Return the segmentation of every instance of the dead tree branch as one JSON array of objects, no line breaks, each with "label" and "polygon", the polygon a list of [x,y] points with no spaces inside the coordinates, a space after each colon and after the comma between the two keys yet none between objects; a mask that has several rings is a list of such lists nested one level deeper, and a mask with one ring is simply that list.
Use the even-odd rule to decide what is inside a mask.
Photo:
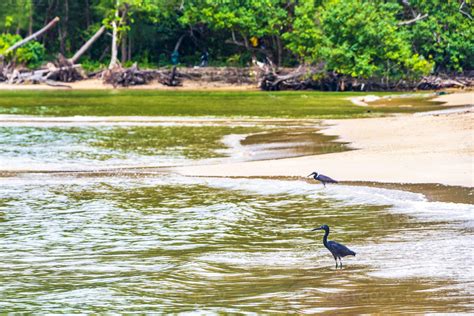
[{"label": "dead tree branch", "polygon": [[425,15],[418,14],[415,18],[410,20],[404,21],[402,21],[398,23],[398,26],[402,26],[409,25],[415,23],[420,20],[424,19],[429,16],[427,15],[429,14],[423,14]]}]

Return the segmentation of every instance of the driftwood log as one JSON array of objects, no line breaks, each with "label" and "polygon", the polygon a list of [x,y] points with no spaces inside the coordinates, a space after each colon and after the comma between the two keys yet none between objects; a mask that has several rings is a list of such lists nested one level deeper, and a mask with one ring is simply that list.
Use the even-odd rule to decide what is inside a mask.
[{"label": "driftwood log", "polygon": [[157,73],[158,81],[159,82],[164,85],[174,87],[178,86],[182,86],[182,76],[179,74],[176,66],[175,65],[171,71],[172,72],[166,71],[159,71],[155,73]]},{"label": "driftwood log", "polygon": [[129,68],[122,68],[118,63],[113,69],[108,69],[102,73],[102,77],[105,83],[111,84],[115,87],[119,86],[126,87],[136,85],[141,85],[146,84],[155,78],[155,71],[140,71],[136,62]]},{"label": "driftwood log", "polygon": [[[32,71],[20,71],[15,69],[14,71],[7,75],[7,79],[8,83],[12,84],[31,83],[46,83],[50,85],[53,83],[55,76],[59,76],[64,73],[69,73],[76,70],[76,69],[80,68],[80,65],[74,65],[62,67],[57,68],[54,64],[48,64],[49,68],[45,69],[41,69]],[[55,86],[62,86],[59,83]]]},{"label": "driftwood log", "polygon": [[446,76],[428,76],[423,78],[418,84],[416,88],[422,90],[434,90],[450,88],[459,88],[474,87],[474,74],[468,74],[448,77]]},{"label": "driftwood log", "polygon": [[286,71],[277,71],[272,64],[261,65],[257,64],[258,70],[258,84],[260,89],[268,91],[281,90],[300,90],[313,88],[314,82],[313,76],[316,74],[321,72],[322,67],[315,67],[299,66],[296,70]]},{"label": "driftwood log", "polygon": [[52,66],[49,63],[48,65],[51,70],[47,75],[47,79],[62,82],[73,82],[84,79],[85,75],[81,71],[80,65],[74,65],[71,59],[66,59],[63,55],[59,54],[57,58],[53,63]]},{"label": "driftwood log", "polygon": [[136,62],[129,68],[122,68],[118,63],[114,69],[108,69],[96,75],[101,77],[106,84],[111,84],[115,87],[122,86],[120,87],[125,87],[137,85],[144,85],[156,79],[160,83],[167,86],[182,86],[182,77],[176,66],[171,70],[167,69],[155,70],[140,70]]}]

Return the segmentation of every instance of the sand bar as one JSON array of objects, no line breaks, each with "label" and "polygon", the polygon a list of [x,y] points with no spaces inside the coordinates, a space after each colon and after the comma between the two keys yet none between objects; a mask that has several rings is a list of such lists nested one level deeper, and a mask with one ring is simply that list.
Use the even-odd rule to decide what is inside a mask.
[{"label": "sand bar", "polygon": [[[198,176],[229,176],[240,177],[277,176],[305,176],[315,170],[333,177],[341,181],[367,181],[391,183],[437,183],[470,187],[474,186],[474,114],[471,109],[463,112],[427,115],[405,115],[381,118],[337,120],[327,120],[322,123],[328,127],[322,131],[329,135],[337,135],[344,141],[350,142],[354,151],[274,160],[246,162],[199,166],[180,167],[173,169],[183,175]],[[474,99],[474,93],[452,94],[440,97],[451,105],[472,104]]]}]

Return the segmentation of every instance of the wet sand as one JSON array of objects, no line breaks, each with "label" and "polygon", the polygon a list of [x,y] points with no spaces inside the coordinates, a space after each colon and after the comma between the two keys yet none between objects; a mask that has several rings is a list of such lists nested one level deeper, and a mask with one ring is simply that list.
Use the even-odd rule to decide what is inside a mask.
[{"label": "wet sand", "polygon": [[[184,175],[195,176],[239,176],[250,177],[269,176],[304,177],[314,170],[331,176],[341,181],[357,181],[391,183],[426,183],[470,187],[474,186],[474,137],[473,130],[474,114],[471,108],[457,112],[439,113],[416,115],[404,115],[380,118],[337,120],[322,121],[327,128],[322,131],[327,135],[338,136],[340,141],[347,142],[356,150],[345,152],[285,159],[175,168],[176,171]],[[451,94],[439,98],[451,105],[472,104],[474,99],[474,92],[459,94]]]}]

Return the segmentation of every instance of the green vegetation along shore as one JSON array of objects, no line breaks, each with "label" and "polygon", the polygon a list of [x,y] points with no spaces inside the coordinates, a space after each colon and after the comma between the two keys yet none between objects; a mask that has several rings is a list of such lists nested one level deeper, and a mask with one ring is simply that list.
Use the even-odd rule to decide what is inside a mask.
[{"label": "green vegetation along shore", "polygon": [[[200,116],[223,117],[265,117],[288,118],[342,118],[380,116],[391,113],[410,113],[420,111],[435,110],[441,108],[441,104],[428,101],[427,95],[415,94],[409,97],[404,96],[402,103],[398,98],[388,99],[373,106],[365,107],[354,105],[349,98],[365,95],[360,93],[298,92],[276,92],[272,93],[255,91],[241,92],[231,92],[155,91],[133,90],[103,91],[0,91],[0,114],[32,115],[49,116]],[[388,96],[393,94],[383,93],[376,93],[380,96]]]}]

